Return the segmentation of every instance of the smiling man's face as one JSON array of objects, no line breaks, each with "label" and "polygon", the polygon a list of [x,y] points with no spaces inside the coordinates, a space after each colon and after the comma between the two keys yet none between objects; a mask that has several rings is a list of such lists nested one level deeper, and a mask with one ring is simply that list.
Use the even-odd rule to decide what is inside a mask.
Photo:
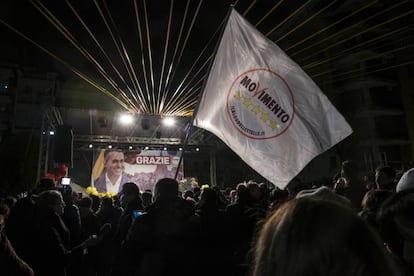
[{"label": "smiling man's face", "polygon": [[124,164],[124,156],[123,152],[114,151],[109,153],[108,153],[107,157],[105,161],[105,165],[106,171],[109,177],[114,176],[120,176],[123,172],[125,167]]}]

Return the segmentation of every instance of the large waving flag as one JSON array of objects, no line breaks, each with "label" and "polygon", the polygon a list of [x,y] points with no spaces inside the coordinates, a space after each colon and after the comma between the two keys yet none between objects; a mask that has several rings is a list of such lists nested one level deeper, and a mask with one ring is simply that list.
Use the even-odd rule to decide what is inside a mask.
[{"label": "large waving flag", "polygon": [[220,42],[193,121],[195,126],[206,129],[221,139],[251,167],[268,180],[282,189],[315,157],[333,146],[351,134],[352,130],[341,114],[336,109],[309,76],[276,45],[257,30],[238,13],[232,9]]}]

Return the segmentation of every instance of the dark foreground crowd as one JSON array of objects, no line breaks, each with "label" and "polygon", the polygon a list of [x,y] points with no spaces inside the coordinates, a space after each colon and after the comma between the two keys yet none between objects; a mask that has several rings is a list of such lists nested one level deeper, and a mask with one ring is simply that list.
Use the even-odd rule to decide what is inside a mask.
[{"label": "dark foreground crowd", "polygon": [[238,184],[234,190],[221,190],[216,187],[202,189],[195,187],[182,193],[178,192],[178,184],[174,179],[165,178],[158,181],[153,192],[149,191],[142,193],[134,183],[125,183],[116,198],[91,196],[80,198],[69,189],[58,189],[46,180],[42,180],[32,193],[22,199],[10,196],[1,199],[0,206],[0,275],[86,275],[138,275],[143,276],[178,275],[275,276],[336,275],[365,276],[414,275],[414,169],[405,172],[398,182],[393,167],[379,167],[375,172],[374,182],[361,182],[355,163],[347,161],[342,164],[341,172],[327,186],[308,186],[295,179],[283,190],[250,181]]}]

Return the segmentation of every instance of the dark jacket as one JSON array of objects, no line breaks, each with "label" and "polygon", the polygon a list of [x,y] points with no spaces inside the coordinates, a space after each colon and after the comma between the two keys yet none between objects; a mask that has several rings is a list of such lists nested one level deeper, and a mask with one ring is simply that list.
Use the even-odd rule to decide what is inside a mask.
[{"label": "dark jacket", "polygon": [[53,275],[53,276],[66,275],[66,267],[71,257],[82,255],[82,248],[79,246],[70,250],[70,237],[69,232],[62,220],[61,217],[48,208],[41,206],[36,206],[34,212],[35,223],[34,223],[32,239],[29,246],[32,248],[32,255],[28,261],[29,265],[33,268],[35,275],[40,275],[44,276]]},{"label": "dark jacket", "polygon": [[116,235],[115,236],[115,240],[119,245],[119,247],[127,235],[135,217],[135,211],[143,211],[145,207],[143,206],[142,201],[142,200],[137,198],[137,199],[130,202],[128,204],[125,208],[125,209],[122,213],[119,219],[119,223],[117,229]]},{"label": "dark jacket", "polygon": [[8,276],[8,275],[13,276],[32,276],[34,275],[33,271],[15,252],[10,242],[7,237],[4,233],[0,232],[0,265],[1,275]]},{"label": "dark jacket", "polygon": [[11,210],[5,226],[5,232],[14,249],[19,257],[26,261],[28,257],[32,255],[30,252],[31,248],[26,245],[30,242],[33,234],[32,232],[34,217],[34,203],[30,196],[23,198],[19,199]]},{"label": "dark jacket", "polygon": [[160,199],[148,208],[148,212],[136,218],[135,219],[129,233],[122,245],[115,269],[113,275],[143,275],[147,276],[174,275],[195,275],[197,270],[196,257],[193,250],[200,232],[200,226],[198,216],[196,216],[194,206],[190,203],[178,197],[164,200]]}]

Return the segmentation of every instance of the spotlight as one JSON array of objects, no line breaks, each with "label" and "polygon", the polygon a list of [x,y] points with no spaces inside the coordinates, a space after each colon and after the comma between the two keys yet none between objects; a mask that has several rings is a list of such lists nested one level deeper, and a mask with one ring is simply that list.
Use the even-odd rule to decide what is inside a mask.
[{"label": "spotlight", "polygon": [[174,125],[175,123],[175,119],[171,117],[167,117],[163,119],[163,123],[165,126],[170,127]]},{"label": "spotlight", "polygon": [[146,150],[149,150],[149,147],[147,146],[146,145],[144,149]]},{"label": "spotlight", "polygon": [[164,147],[163,150],[166,151],[167,149],[167,147]]},{"label": "spotlight", "polygon": [[130,151],[131,149],[132,151],[133,147],[131,145],[128,147]]},{"label": "spotlight", "polygon": [[120,122],[123,124],[128,125],[132,123],[133,121],[133,116],[130,114],[122,114],[120,117]]},{"label": "spotlight", "polygon": [[197,152],[201,150],[197,147],[196,149],[195,147],[195,151],[197,151]]},{"label": "spotlight", "polygon": [[54,136],[55,135],[55,131],[51,130],[50,129],[49,134],[50,136]]},{"label": "spotlight", "polygon": [[182,148],[180,146],[178,150],[181,151],[182,151]]},{"label": "spotlight", "polygon": [[90,148],[93,148],[93,145],[91,144],[90,143],[88,147]]},{"label": "spotlight", "polygon": [[112,149],[112,145],[108,145],[108,148],[111,149]]}]

